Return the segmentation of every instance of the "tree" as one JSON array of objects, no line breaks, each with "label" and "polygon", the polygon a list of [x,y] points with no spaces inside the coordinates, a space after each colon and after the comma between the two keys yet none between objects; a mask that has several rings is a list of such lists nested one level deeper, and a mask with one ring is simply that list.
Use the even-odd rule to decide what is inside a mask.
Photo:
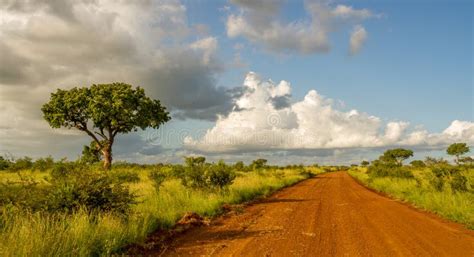
[{"label": "tree", "polygon": [[195,167],[197,166],[202,167],[205,163],[206,158],[202,156],[199,156],[195,157],[191,156],[189,157],[185,157],[185,162],[188,167]]},{"label": "tree", "polygon": [[447,149],[447,154],[452,155],[456,157],[455,161],[458,165],[459,164],[460,158],[460,156],[464,154],[469,152],[470,150],[466,143],[452,143]]},{"label": "tree", "polygon": [[244,161],[239,161],[234,164],[234,169],[238,171],[243,171],[245,167],[244,163],[242,162]]},{"label": "tree", "polygon": [[45,103],[41,109],[44,115],[44,119],[54,128],[66,127],[67,128],[75,128],[87,134],[99,145],[103,158],[103,165],[106,170],[110,169],[112,161],[112,148],[116,135],[120,133],[124,134],[135,131],[139,128],[143,130],[149,127],[158,129],[160,125],[171,119],[165,107],[161,105],[160,101],[152,99],[146,96],[144,89],[138,87],[134,88],[130,85],[123,83],[113,83],[111,84],[95,84],[90,87],[75,87],[69,90],[58,89],[55,93],[52,93],[49,102]]},{"label": "tree", "polygon": [[265,167],[267,162],[267,160],[265,159],[259,159],[252,161],[251,167],[252,166],[254,170],[257,170]]},{"label": "tree", "polygon": [[403,164],[403,160],[407,159],[413,156],[413,151],[411,150],[401,148],[397,148],[395,149],[390,149],[384,152],[384,153],[380,158],[381,161],[388,162],[395,162],[398,166],[402,166]]},{"label": "tree", "polygon": [[361,166],[365,167],[369,165],[370,163],[368,161],[364,160],[361,162]]},{"label": "tree", "polygon": [[12,160],[11,162],[7,157],[0,156],[0,170],[5,170],[9,168],[12,164]]}]

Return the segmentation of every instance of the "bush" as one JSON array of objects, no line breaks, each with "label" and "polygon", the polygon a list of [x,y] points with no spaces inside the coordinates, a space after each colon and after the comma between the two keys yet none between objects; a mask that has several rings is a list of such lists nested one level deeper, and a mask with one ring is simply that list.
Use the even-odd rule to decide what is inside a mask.
[{"label": "bush", "polygon": [[9,170],[14,171],[24,170],[29,169],[32,167],[33,163],[31,158],[26,156],[22,158],[20,158],[18,159],[9,166]]},{"label": "bush", "polygon": [[415,168],[421,168],[426,167],[426,165],[423,161],[419,160],[415,160],[411,162],[410,161],[410,165]]},{"label": "bush", "polygon": [[179,168],[179,172],[177,175],[181,180],[183,185],[189,187],[196,189],[216,189],[220,190],[226,187],[231,184],[236,177],[236,173],[227,165],[222,161],[220,161],[216,164],[205,164],[205,157],[186,157],[186,165],[183,169]]},{"label": "bush", "polygon": [[239,161],[234,164],[234,169],[237,171],[244,171],[245,167],[244,163],[241,161]]},{"label": "bush", "polygon": [[367,173],[368,173],[370,177],[391,177],[408,178],[412,178],[414,177],[411,171],[403,167],[401,167],[396,164],[392,163],[387,163],[375,162],[370,166],[369,167]]},{"label": "bush", "polygon": [[42,172],[52,168],[54,165],[54,159],[50,156],[49,156],[45,158],[40,158],[35,161],[32,165],[32,169],[34,170],[38,170]]},{"label": "bush", "polygon": [[0,170],[6,170],[12,165],[12,161],[9,160],[9,159],[2,156],[0,156]]},{"label": "bush", "polygon": [[462,174],[457,174],[452,178],[451,183],[451,189],[454,191],[458,191],[463,192],[468,191],[467,184],[467,179],[466,177],[461,175]]},{"label": "bush", "polygon": [[431,169],[433,175],[430,181],[430,183],[436,190],[441,191],[443,190],[445,184],[449,182],[451,186],[452,191],[468,191],[467,184],[467,178],[460,173],[460,169],[457,167],[449,165],[439,165]]},{"label": "bush", "polygon": [[253,161],[252,162],[251,166],[253,170],[258,170],[266,168],[267,160],[265,159],[257,159]]},{"label": "bush", "polygon": [[151,171],[148,176],[152,182],[154,187],[157,192],[159,191],[161,186],[165,180],[166,179],[166,175],[164,173],[157,169],[155,169]]},{"label": "bush", "polygon": [[210,188],[217,188],[220,190],[224,189],[226,187],[232,183],[236,177],[236,175],[223,161],[219,161],[219,163],[214,165],[209,166],[206,172],[206,178]]},{"label": "bush", "polygon": [[81,172],[73,172],[67,173],[68,175],[52,181],[53,185],[48,196],[48,210],[53,211],[72,212],[84,208],[89,211],[111,212],[123,215],[127,214],[130,209],[130,205],[135,203],[135,195],[129,192],[128,188],[124,186],[121,182],[115,182],[113,178],[107,174],[87,171]]},{"label": "bush", "polygon": [[87,167],[83,165],[78,164],[71,162],[66,162],[65,160],[61,160],[60,162],[55,163],[51,171],[51,178],[54,180],[66,179],[66,178],[74,173],[78,173],[82,172],[87,169]]}]

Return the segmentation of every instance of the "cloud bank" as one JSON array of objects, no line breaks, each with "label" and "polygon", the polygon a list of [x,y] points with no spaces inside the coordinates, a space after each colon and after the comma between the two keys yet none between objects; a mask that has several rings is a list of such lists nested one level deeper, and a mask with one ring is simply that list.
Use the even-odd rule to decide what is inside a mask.
[{"label": "cloud bank", "polygon": [[[463,142],[474,143],[474,122],[454,120],[442,133],[430,133],[424,129],[412,129],[408,122],[398,121],[392,121],[385,124],[380,118],[355,110],[343,111],[336,108],[333,100],[325,97],[314,90],[309,91],[302,101],[294,101],[291,97],[291,84],[285,80],[275,84],[271,80],[263,81],[256,73],[250,72],[246,77],[243,85],[245,92],[237,101],[233,111],[229,115],[220,117],[213,128],[209,129],[202,138],[187,137],[184,141],[185,145],[188,149],[212,153],[281,150],[312,150],[360,148],[377,148],[399,146],[404,146],[433,149],[438,149],[452,142]],[[286,98],[288,104],[284,106],[275,106],[275,99]]]},{"label": "cloud bank", "polygon": [[[232,0],[231,2],[240,9],[238,12],[230,14],[227,19],[226,27],[228,36],[232,38],[243,37],[254,43],[261,45],[268,51],[278,53],[287,52],[291,53],[308,54],[326,52],[330,50],[331,46],[329,38],[331,32],[338,30],[352,24],[356,24],[370,18],[380,17],[380,15],[374,13],[367,9],[355,9],[351,6],[343,5],[332,6],[329,1],[307,1],[304,6],[308,16],[307,19],[296,20],[288,22],[283,20],[279,12],[284,1],[272,1],[258,0],[254,1],[240,0]],[[359,31],[357,35],[351,35],[350,44],[351,53],[354,54],[359,51],[366,39],[366,33],[364,28],[358,24]]]},{"label": "cloud bank", "polygon": [[67,89],[76,86],[87,86],[93,83],[106,83],[120,81],[143,87],[150,96],[160,99],[174,114],[174,118],[216,120],[216,114],[229,112],[232,107],[232,92],[225,88],[217,86],[217,78],[223,70],[225,65],[216,55],[219,45],[217,38],[207,34],[205,26],[201,24],[189,24],[186,14],[186,7],[176,0],[148,1],[78,0],[50,1],[44,0],[0,1],[0,118],[3,123],[0,129],[0,150],[22,152],[36,145],[54,145],[61,133],[65,147],[65,152],[69,153],[74,141],[73,137],[81,134],[70,131],[53,130],[43,121],[40,106],[49,99],[49,94],[59,88]]}]

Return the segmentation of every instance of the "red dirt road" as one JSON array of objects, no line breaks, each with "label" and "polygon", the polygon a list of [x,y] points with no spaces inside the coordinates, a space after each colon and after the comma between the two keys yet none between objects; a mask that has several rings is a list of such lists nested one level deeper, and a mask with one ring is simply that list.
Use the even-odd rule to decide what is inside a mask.
[{"label": "red dirt road", "polygon": [[324,174],[283,190],[262,202],[247,207],[243,213],[217,219],[212,225],[192,229],[178,237],[164,250],[152,254],[156,256],[280,256],[284,257],[295,256],[361,256],[365,257],[398,256],[406,257],[417,256],[433,256],[474,257],[474,232],[466,229],[459,225],[445,221],[433,215],[422,212],[368,190],[353,180],[346,172]]}]

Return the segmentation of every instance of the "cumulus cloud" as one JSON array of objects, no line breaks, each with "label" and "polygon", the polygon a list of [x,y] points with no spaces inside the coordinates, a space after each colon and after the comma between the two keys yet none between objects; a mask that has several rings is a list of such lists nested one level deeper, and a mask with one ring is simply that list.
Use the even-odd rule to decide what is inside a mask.
[{"label": "cumulus cloud", "polygon": [[367,33],[364,27],[360,26],[361,25],[356,25],[352,31],[351,34],[349,43],[350,49],[350,54],[353,55],[357,54],[361,49],[363,45],[367,39]]},{"label": "cumulus cloud", "polygon": [[236,102],[236,107],[229,115],[218,119],[214,127],[210,128],[202,138],[185,137],[184,143],[187,148],[207,152],[234,152],[280,150],[332,150],[352,148],[370,148],[400,146],[411,146],[436,148],[443,147],[452,142],[463,141],[474,144],[474,123],[466,121],[454,121],[447,129],[440,133],[430,133],[424,130],[410,129],[409,122],[397,121],[392,121],[385,124],[380,118],[354,110],[344,111],[336,108],[333,100],[323,96],[314,90],[309,91],[302,100],[293,102],[281,108],[277,108],[273,102],[275,98],[291,95],[291,84],[285,80],[276,84],[271,81],[263,81],[257,74],[250,72],[246,77],[243,85],[245,92]]},{"label": "cumulus cloud", "polygon": [[62,88],[120,81],[143,87],[150,96],[160,99],[179,118],[192,118],[210,120],[215,120],[218,113],[224,114],[232,108],[232,92],[225,88],[217,86],[216,78],[223,70],[225,66],[216,56],[219,41],[214,37],[206,35],[206,28],[199,24],[195,26],[187,21],[186,7],[177,0],[148,1],[76,0],[53,1],[41,0],[37,1],[27,0],[18,1],[8,0],[0,2],[0,114],[1,121],[8,125],[0,127],[0,150],[22,151],[35,142],[46,144],[55,142],[56,133],[65,133],[61,129],[53,132],[43,120],[40,110],[41,105],[48,100],[50,93],[58,88]]},{"label": "cumulus cloud", "polygon": [[260,0],[254,1],[238,0],[230,1],[241,9],[238,13],[233,13],[228,16],[226,24],[227,34],[230,38],[243,37],[250,41],[261,45],[267,50],[278,53],[285,52],[294,52],[302,54],[308,54],[329,51],[331,46],[329,39],[329,33],[342,27],[374,17],[380,17],[367,9],[354,9],[353,7],[344,5],[331,6],[329,2],[314,1],[305,3],[305,8],[308,14],[308,18],[289,22],[285,22],[279,15],[279,10],[283,1],[270,1]]}]

